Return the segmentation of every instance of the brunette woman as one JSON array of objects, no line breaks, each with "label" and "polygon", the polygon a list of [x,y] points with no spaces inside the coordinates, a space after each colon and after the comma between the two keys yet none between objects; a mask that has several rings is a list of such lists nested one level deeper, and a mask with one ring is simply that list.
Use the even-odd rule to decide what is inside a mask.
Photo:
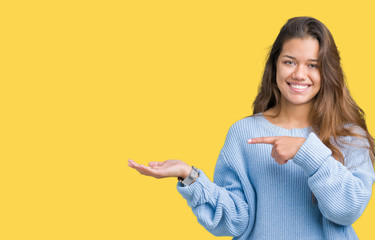
[{"label": "brunette woman", "polygon": [[206,177],[203,171],[178,160],[169,160],[162,162],[150,162],[148,167],[129,160],[129,166],[136,169],[142,174],[159,178],[166,177],[176,177],[180,179],[177,188],[192,209],[198,220],[208,231],[217,236],[232,236],[236,239],[358,239],[351,225],[360,217],[369,202],[375,177],[373,166],[374,156],[374,144],[365,122],[364,113],[351,97],[346,85],[338,51],[331,33],[323,23],[311,17],[297,17],[288,20],[281,30],[272,47],[267,60],[259,92],[253,104],[254,110],[253,115],[235,122],[230,128],[216,164],[213,183]]}]

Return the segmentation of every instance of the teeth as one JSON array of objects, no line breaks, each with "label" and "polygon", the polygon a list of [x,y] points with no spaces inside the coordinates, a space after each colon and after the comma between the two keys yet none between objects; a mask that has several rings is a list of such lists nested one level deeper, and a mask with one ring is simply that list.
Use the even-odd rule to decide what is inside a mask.
[{"label": "teeth", "polygon": [[305,85],[301,86],[303,85],[290,85],[294,88],[299,89],[305,89],[309,86]]}]

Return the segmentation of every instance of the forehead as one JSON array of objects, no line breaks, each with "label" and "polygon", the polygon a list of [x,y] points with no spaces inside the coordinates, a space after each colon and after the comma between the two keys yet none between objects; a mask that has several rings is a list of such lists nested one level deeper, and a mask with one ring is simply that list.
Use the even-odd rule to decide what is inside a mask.
[{"label": "forehead", "polygon": [[298,58],[303,59],[318,59],[319,49],[319,43],[317,39],[310,37],[306,37],[308,38],[293,38],[288,40],[284,42],[280,56],[284,55],[284,54],[292,56],[298,59]]}]

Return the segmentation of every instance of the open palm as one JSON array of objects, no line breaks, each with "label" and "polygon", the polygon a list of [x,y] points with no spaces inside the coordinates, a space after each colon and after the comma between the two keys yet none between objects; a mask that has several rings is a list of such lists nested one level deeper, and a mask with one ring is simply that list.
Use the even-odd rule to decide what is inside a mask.
[{"label": "open palm", "polygon": [[129,162],[128,166],[133,168],[135,169],[140,173],[144,175],[153,177],[158,178],[173,177],[177,177],[186,178],[189,174],[191,170],[190,166],[184,162],[180,160],[168,160],[161,162],[157,162],[153,161],[148,163],[149,166],[144,166],[146,165],[139,164],[132,160],[127,161]]}]

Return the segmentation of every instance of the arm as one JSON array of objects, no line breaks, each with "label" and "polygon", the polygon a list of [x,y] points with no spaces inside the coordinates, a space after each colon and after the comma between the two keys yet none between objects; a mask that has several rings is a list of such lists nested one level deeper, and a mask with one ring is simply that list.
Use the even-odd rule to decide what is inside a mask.
[{"label": "arm", "polygon": [[[255,213],[255,192],[245,172],[244,157],[238,142],[238,130],[235,124],[229,130],[223,147],[219,155],[215,169],[214,180],[213,182],[208,179],[203,171],[199,170],[199,176],[194,183],[189,186],[184,187],[182,183],[177,183],[177,189],[185,199],[197,217],[199,223],[205,227],[211,233],[218,236],[241,236],[246,230],[251,228],[254,223]],[[190,173],[191,167],[185,163],[179,160],[169,160],[162,162],[150,162],[148,167],[129,160],[129,166],[135,169],[142,174],[156,178],[173,177],[180,177],[184,178]]]},{"label": "arm", "polygon": [[341,225],[350,225],[356,221],[361,215],[365,209],[370,199],[372,191],[372,186],[375,180],[375,176],[368,150],[366,145],[357,138],[353,138],[350,148],[345,157],[346,162],[357,167],[349,169],[331,156],[332,153],[330,149],[326,147],[314,133],[310,133],[308,137],[294,157],[293,162],[301,167],[305,172],[308,177],[308,183],[311,190],[317,198],[320,211],[325,217],[331,221]]},{"label": "arm", "polygon": [[[233,168],[226,164],[224,153],[221,152],[219,156],[215,170],[215,183],[211,182],[206,176],[203,171],[199,170],[199,177],[189,186],[184,187],[182,183],[178,182],[177,189],[187,201],[197,218],[199,223],[205,227],[211,233],[218,236],[240,236],[245,230],[248,225],[249,219],[249,209],[241,186],[241,182],[239,176]],[[184,179],[192,168],[180,160],[169,160],[162,162],[150,162],[148,167],[129,160],[129,166],[135,169],[143,175],[159,178],[180,176]],[[250,183],[246,184],[250,187]]]},{"label": "arm", "polygon": [[197,217],[200,224],[205,227],[208,231],[217,236],[239,236],[244,232],[248,225],[249,217],[249,208],[245,198],[241,183],[240,178],[236,171],[231,165],[227,164],[226,158],[223,152],[221,152],[216,164],[214,182],[211,182],[201,170],[198,179],[194,183],[189,186],[185,187],[180,183],[178,183],[177,189],[186,200],[188,204],[192,209],[194,213]]}]

